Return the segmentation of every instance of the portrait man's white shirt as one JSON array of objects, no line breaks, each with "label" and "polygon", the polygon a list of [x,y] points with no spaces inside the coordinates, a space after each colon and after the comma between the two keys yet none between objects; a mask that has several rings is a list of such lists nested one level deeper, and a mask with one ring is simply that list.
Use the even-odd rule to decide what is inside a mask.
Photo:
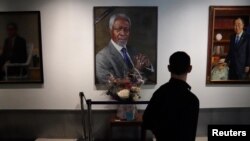
[{"label": "portrait man's white shirt", "polygon": [[[111,39],[111,42],[119,53],[120,53],[123,58],[124,58],[124,57],[121,50],[122,50],[123,47],[119,45],[116,43]],[[133,66],[134,67],[133,61],[132,60],[129,54],[127,53],[129,52],[126,53],[129,58],[131,63]],[[126,46],[125,47],[126,49]]]},{"label": "portrait man's white shirt", "polygon": [[[111,39],[111,42],[119,53],[120,53],[123,58],[124,58],[124,57],[121,50],[122,50],[123,47],[119,45],[116,43]],[[150,66],[145,68],[146,69],[152,72],[154,72],[154,68],[152,64]],[[128,58],[129,56],[130,61],[134,68],[134,66],[133,62],[129,54],[128,53],[127,51]],[[126,49],[126,46],[125,47]]]}]

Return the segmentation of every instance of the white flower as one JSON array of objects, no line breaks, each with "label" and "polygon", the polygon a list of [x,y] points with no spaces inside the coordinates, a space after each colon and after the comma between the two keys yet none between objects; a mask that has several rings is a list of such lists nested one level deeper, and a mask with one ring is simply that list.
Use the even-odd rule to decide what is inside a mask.
[{"label": "white flower", "polygon": [[138,84],[142,85],[143,83],[144,85],[144,80],[142,79],[138,79]]},{"label": "white flower", "polygon": [[140,87],[132,86],[131,89],[132,92],[136,93],[140,93],[140,89],[141,91]]},{"label": "white flower", "polygon": [[120,90],[117,94],[120,98],[125,99],[129,98],[130,91],[127,89],[124,89]]},{"label": "white flower", "polygon": [[140,99],[140,96],[136,94],[136,95],[133,96],[133,101],[136,101]]}]

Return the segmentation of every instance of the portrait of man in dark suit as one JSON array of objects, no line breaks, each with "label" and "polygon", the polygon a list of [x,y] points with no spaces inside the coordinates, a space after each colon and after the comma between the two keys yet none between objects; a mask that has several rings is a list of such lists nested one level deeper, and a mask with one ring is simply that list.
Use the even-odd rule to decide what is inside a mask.
[{"label": "portrait of man in dark suit", "polygon": [[[0,57],[0,66],[1,74],[0,78],[3,79],[4,72],[3,71],[3,67],[7,62],[14,63],[22,63],[26,62],[27,58],[26,41],[26,40],[19,35],[17,34],[18,29],[17,25],[14,23],[9,23],[6,28],[8,36],[5,40],[4,42],[3,51]],[[10,71],[13,73],[20,73],[17,71],[19,70],[14,68]]]},{"label": "portrait of man in dark suit", "polygon": [[229,66],[229,77],[227,77],[231,80],[245,80],[250,78],[248,78],[250,67],[250,35],[244,31],[244,22],[242,18],[238,18],[234,20],[234,30],[235,34],[231,36],[230,40],[229,51],[227,58],[227,60],[226,60]]},{"label": "portrait of man in dark suit", "polygon": [[16,11],[14,12],[0,12],[0,72],[0,83],[9,83],[7,84],[16,83],[43,83],[43,72],[42,55],[42,51],[40,15],[40,11]]},{"label": "portrait of man in dark suit", "polygon": [[136,45],[130,45],[129,42],[132,33],[133,27],[133,22],[127,14],[118,12],[110,15],[108,22],[108,29],[110,38],[106,45],[99,50],[96,54],[95,59],[95,68],[96,84],[103,84],[107,83],[109,75],[111,75],[117,78],[122,78],[126,77],[131,70],[138,72],[142,76],[146,83],[153,80],[150,80],[151,76],[155,75],[155,67],[152,62],[148,55],[144,53],[137,50]]}]

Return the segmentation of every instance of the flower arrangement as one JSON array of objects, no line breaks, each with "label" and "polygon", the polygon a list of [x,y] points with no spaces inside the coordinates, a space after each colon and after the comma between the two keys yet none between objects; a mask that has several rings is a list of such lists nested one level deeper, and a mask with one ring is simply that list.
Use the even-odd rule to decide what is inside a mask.
[{"label": "flower arrangement", "polygon": [[141,86],[144,82],[140,74],[137,70],[132,70],[134,71],[129,72],[128,75],[123,78],[119,78],[115,77],[111,74],[109,75],[108,80],[108,90],[106,94],[111,96],[114,99],[120,101],[135,101],[141,98],[140,97]]}]

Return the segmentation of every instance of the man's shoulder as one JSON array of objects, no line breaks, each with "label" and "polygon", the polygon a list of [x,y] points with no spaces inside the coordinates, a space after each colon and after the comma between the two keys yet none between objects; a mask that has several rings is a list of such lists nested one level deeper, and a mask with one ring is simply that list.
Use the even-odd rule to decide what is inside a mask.
[{"label": "man's shoulder", "polygon": [[166,93],[167,91],[168,93],[173,91],[174,90],[184,90],[182,89],[181,89],[176,85],[170,82],[167,82],[163,84],[157,89],[156,93],[157,91],[162,92],[162,91]]},{"label": "man's shoulder", "polygon": [[198,106],[199,108],[199,99],[198,98],[193,92],[189,91],[188,92],[185,96],[186,98],[184,99],[189,99],[187,101],[189,104],[190,105]]},{"label": "man's shoulder", "polygon": [[195,93],[190,92],[191,97],[195,100],[193,101],[199,101],[198,97],[194,94]]},{"label": "man's shoulder", "polygon": [[249,40],[250,40],[250,34],[246,32],[244,32],[244,36]]},{"label": "man's shoulder", "polygon": [[170,88],[168,82],[162,85],[154,92],[153,96],[156,97],[160,97],[164,96],[165,98],[166,94],[166,93],[170,93]]},{"label": "man's shoulder", "polygon": [[100,50],[97,54],[97,57],[99,55],[104,56],[110,54],[112,46],[108,45],[106,46]]},{"label": "man's shoulder", "polygon": [[[181,98],[184,100],[187,100],[192,102],[193,103],[199,103],[199,99],[198,98],[190,89],[191,87],[186,83],[166,83],[164,87],[165,87],[165,90],[169,90],[172,94],[177,95],[179,95],[176,97]],[[179,85],[179,86],[176,85],[180,84]]]},{"label": "man's shoulder", "polygon": [[97,54],[101,54],[107,52],[109,51],[107,50],[109,50],[107,46],[106,46],[99,51],[98,52]]},{"label": "man's shoulder", "polygon": [[158,91],[167,91],[165,90],[169,89],[169,82],[166,83],[161,85],[157,90]]},{"label": "man's shoulder", "polygon": [[114,46],[111,41],[110,42],[109,41],[107,45],[106,43],[106,46],[101,49],[98,53],[103,53],[110,52],[108,53],[112,52],[116,51],[116,50]]}]

